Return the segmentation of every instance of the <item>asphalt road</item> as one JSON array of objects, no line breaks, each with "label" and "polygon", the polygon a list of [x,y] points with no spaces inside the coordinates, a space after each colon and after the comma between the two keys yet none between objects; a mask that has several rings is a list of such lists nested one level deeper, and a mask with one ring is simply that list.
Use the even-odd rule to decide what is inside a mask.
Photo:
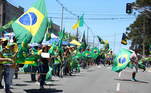
[{"label": "asphalt road", "polygon": [[[21,74],[19,75],[19,79],[15,80],[14,78],[13,82],[13,87],[12,91],[15,93],[151,93],[151,72],[145,72],[139,71],[139,73],[137,75],[138,82],[134,82],[130,80],[131,75],[132,71],[131,69],[125,69],[127,70],[120,72],[122,73],[116,73],[111,71],[111,67],[105,67],[101,66],[100,68],[96,66],[94,66],[87,69],[82,69],[81,73],[77,73],[72,76],[67,76],[63,78],[61,78],[53,77],[53,81],[49,82],[47,82],[47,85],[46,85],[44,90],[40,90],[39,87],[39,85],[33,82],[30,82],[30,75],[26,74]],[[2,89],[1,88],[0,93],[4,93],[4,90]]]}]

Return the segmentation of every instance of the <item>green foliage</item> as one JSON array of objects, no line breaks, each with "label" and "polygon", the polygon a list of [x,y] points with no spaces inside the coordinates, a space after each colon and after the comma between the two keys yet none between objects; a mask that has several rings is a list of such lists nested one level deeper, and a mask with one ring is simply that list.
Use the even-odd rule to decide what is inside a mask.
[{"label": "green foliage", "polygon": [[151,6],[151,0],[136,0],[135,4],[137,4],[140,8],[145,7]]},{"label": "green foliage", "polygon": [[132,42],[130,48],[133,50],[137,50],[138,52],[142,54],[143,44],[144,42],[145,48],[145,54],[148,55],[149,55],[149,46],[151,43],[151,37],[150,39],[151,35],[151,11],[150,13],[151,9],[151,0],[136,0],[136,2],[134,2],[134,5],[138,6],[137,7],[137,11],[141,11],[139,15],[137,17],[135,21],[129,26],[128,30],[130,30],[129,34],[128,32],[128,37]]}]

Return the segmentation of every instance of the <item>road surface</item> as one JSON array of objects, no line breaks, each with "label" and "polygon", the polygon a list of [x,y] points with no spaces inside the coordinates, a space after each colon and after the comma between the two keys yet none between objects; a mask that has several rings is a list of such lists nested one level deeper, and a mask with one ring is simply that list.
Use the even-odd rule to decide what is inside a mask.
[{"label": "road surface", "polygon": [[[139,71],[139,72],[137,75],[138,82],[134,82],[130,80],[131,75],[132,71],[131,69],[127,69],[123,71],[120,73],[116,73],[111,71],[111,67],[107,67],[101,66],[102,67],[94,66],[87,69],[81,69],[83,70],[79,73],[77,73],[72,76],[66,76],[63,78],[61,78],[53,77],[53,81],[46,82],[47,84],[44,90],[40,90],[38,84],[34,82],[30,82],[30,75],[28,74],[19,74],[19,79],[13,79],[13,87],[12,91],[15,93],[151,93],[151,72],[146,71],[146,72]],[[0,89],[0,93],[4,93],[4,89]]]}]

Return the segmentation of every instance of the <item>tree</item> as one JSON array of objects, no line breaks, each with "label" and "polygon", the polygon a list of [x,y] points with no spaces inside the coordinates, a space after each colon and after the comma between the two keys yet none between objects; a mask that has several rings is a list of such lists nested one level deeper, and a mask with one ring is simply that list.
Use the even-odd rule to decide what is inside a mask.
[{"label": "tree", "polygon": [[132,43],[130,47],[130,49],[135,50],[136,50],[141,54],[143,54],[143,43],[145,46],[145,54],[148,55],[149,53],[149,47],[151,44],[151,0],[136,0],[136,2],[133,2],[133,7],[135,7],[135,10],[138,11],[139,11],[139,13],[136,19],[129,27],[130,32],[128,34],[129,39],[133,42]]}]

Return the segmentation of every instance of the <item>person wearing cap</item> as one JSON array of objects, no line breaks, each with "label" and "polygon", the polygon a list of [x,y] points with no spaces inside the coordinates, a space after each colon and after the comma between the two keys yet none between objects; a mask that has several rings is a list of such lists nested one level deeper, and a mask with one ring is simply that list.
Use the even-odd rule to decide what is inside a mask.
[{"label": "person wearing cap", "polygon": [[3,75],[4,71],[4,68],[2,63],[3,61],[7,61],[7,58],[2,58],[2,53],[3,49],[2,44],[7,40],[4,38],[0,38],[0,56],[1,60],[0,61],[1,61],[0,64],[0,89],[3,89],[4,88],[2,84]]},{"label": "person wearing cap", "polygon": [[[2,84],[3,72],[4,72],[3,67],[3,65],[0,63],[0,89],[3,89],[4,88]],[[3,42],[1,37],[0,42],[0,55],[2,51],[2,44]],[[1,60],[0,61],[1,63],[2,62],[4,58],[1,57],[3,56],[0,56]],[[5,61],[5,60],[4,59],[4,61]]]},{"label": "person wearing cap", "polygon": [[1,52],[0,53],[0,63],[2,64],[4,72],[3,71],[4,75],[3,73],[4,77],[5,87],[5,92],[8,93],[13,93],[10,91],[11,79],[11,65],[12,65],[14,61],[12,60],[10,56],[12,55],[8,46],[7,47],[8,41],[9,40],[6,40],[2,42],[2,48],[3,48]]}]

